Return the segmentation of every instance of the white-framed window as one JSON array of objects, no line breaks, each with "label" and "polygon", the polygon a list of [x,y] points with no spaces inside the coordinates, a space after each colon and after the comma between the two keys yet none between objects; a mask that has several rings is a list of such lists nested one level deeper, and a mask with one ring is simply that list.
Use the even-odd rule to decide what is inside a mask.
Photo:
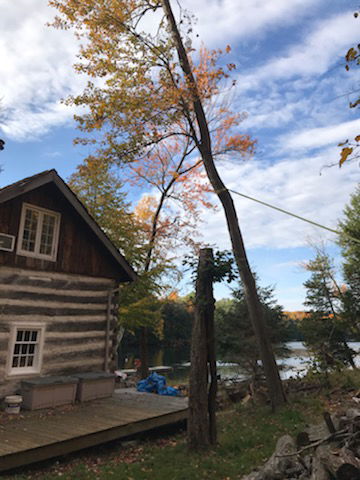
[{"label": "white-framed window", "polygon": [[9,375],[22,375],[38,373],[41,371],[42,357],[45,329],[45,324],[17,324],[12,326],[11,337],[9,349],[8,364],[8,368],[7,370]]},{"label": "white-framed window", "polygon": [[56,260],[58,244],[60,220],[60,213],[45,209],[39,207],[24,203],[22,207],[17,248],[17,254],[25,256],[29,256],[48,260],[52,261]]}]

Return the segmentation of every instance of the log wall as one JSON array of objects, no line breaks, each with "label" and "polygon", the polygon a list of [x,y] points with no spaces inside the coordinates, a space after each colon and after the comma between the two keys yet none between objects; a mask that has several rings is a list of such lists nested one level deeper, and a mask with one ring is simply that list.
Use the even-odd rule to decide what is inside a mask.
[{"label": "log wall", "polygon": [[[36,323],[45,323],[45,331],[42,366],[40,375],[62,375],[83,372],[104,370],[108,294],[115,286],[115,282],[109,279],[20,269],[0,266],[0,398],[16,391],[22,379],[30,377],[7,376],[6,367],[8,358],[11,326],[17,322]],[[109,344],[109,367],[114,368],[114,354],[116,318],[116,298],[112,296],[111,325]]]},{"label": "log wall", "polygon": [[[114,279],[121,281],[128,280],[127,274],[117,264],[99,239],[66,199],[54,185],[48,184],[21,195],[0,205],[0,232],[16,236],[14,252],[0,251],[0,265],[43,271],[69,273]],[[19,228],[22,206],[24,202],[36,206],[48,209],[61,214],[58,249],[56,261],[51,261],[16,254],[19,232]]]}]

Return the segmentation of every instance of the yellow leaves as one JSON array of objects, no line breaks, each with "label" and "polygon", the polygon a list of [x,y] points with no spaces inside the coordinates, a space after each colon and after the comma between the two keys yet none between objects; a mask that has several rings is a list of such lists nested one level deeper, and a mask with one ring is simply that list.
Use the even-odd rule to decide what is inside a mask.
[{"label": "yellow leaves", "polygon": [[230,45],[227,45],[225,50],[227,54],[230,53],[231,49]]},{"label": "yellow leaves", "polygon": [[[349,62],[356,62],[359,66],[360,62],[360,44],[355,47],[351,47],[348,51],[345,56],[346,63],[345,68],[348,72],[350,69]],[[358,18],[359,16],[359,12],[355,12],[353,17]]]},{"label": "yellow leaves", "polygon": [[[341,151],[339,163],[340,168],[348,159],[350,160],[351,160],[356,157],[357,152],[360,146],[359,141],[360,143],[360,135],[358,135],[354,137],[354,139],[355,143],[351,143],[348,138],[346,141],[345,141],[338,144],[339,147],[343,147]],[[353,154],[354,152],[354,154],[350,159],[348,158]]]},{"label": "yellow leaves", "polygon": [[155,210],[157,206],[157,200],[154,196],[150,195],[144,195],[139,201],[134,210],[134,214],[136,218],[140,221],[147,223],[152,219]]},{"label": "yellow leaves", "polygon": [[357,57],[358,53],[358,52],[354,47],[350,48],[345,56],[346,61],[348,62],[352,61]]},{"label": "yellow leaves", "polygon": [[351,147],[344,147],[341,152],[340,160],[339,163],[340,168],[343,164],[352,153],[353,152],[353,148]]}]

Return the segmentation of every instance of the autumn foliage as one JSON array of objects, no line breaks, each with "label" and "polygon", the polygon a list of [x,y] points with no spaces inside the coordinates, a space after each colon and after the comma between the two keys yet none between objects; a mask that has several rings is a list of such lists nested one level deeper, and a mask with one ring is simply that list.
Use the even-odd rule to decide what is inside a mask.
[{"label": "autumn foliage", "polygon": [[[338,144],[338,146],[342,148],[340,155],[339,166],[340,168],[346,161],[350,161],[359,158],[360,140],[360,135],[356,135],[353,139],[348,139],[345,141]],[[345,69],[350,72],[350,68],[355,65],[360,65],[360,44],[357,45],[350,48],[345,56],[345,62],[346,60]],[[353,101],[349,101],[349,108],[359,108],[360,104],[360,97],[358,97]],[[359,18],[359,12],[355,12],[354,15],[355,19]]]},{"label": "autumn foliage", "polygon": [[[160,3],[156,1],[135,0],[131,1],[83,0],[51,0],[50,4],[58,9],[61,15],[56,18],[54,25],[59,28],[74,28],[81,42],[79,61],[75,67],[78,72],[88,75],[91,79],[83,93],[65,100],[69,104],[88,107],[87,113],[76,116],[80,128],[84,133],[102,129],[103,135],[98,145],[98,154],[106,161],[121,164],[134,160],[139,161],[142,157],[153,153],[148,147],[156,145],[165,139],[181,138],[193,142],[191,127],[194,115],[191,104],[192,93],[179,69],[178,62],[175,58],[171,39],[160,33],[142,33],[142,28],[151,30],[151,23],[157,20]],[[222,66],[218,66],[222,50],[207,50],[204,46],[196,53],[189,42],[188,49],[201,98],[207,105],[212,130],[215,155],[234,152],[246,155],[254,150],[254,141],[247,135],[240,134],[235,130],[245,115],[231,112],[223,105],[219,105],[215,97],[221,93],[221,83],[235,67],[232,63]],[[146,24],[143,20],[144,11],[151,15]],[[94,142],[94,139],[82,138],[81,142]],[[225,54],[230,53],[230,47],[226,46]],[[184,109],[189,118],[184,121]]]}]

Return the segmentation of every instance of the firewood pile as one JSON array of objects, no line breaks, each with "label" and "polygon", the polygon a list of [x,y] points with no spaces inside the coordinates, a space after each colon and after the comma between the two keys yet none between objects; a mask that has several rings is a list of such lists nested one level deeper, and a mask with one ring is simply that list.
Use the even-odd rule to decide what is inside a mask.
[{"label": "firewood pile", "polygon": [[306,431],[299,433],[295,439],[289,435],[285,435],[278,440],[274,453],[262,468],[246,476],[242,480],[349,480],[360,480],[360,410],[355,408],[349,408],[344,415],[332,416],[328,413],[324,412],[324,424],[309,427]]}]

